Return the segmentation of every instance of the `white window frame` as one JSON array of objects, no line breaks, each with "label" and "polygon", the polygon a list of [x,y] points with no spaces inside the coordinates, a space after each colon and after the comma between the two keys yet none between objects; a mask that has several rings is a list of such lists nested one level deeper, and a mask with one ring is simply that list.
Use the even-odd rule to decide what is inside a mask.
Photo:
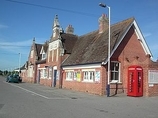
[{"label": "white window frame", "polygon": [[52,68],[49,68],[49,72],[48,76],[50,77],[47,78],[51,79],[52,77]]},{"label": "white window frame", "polygon": [[42,68],[44,69],[41,69],[40,73],[41,71],[41,77],[42,79],[46,79],[47,77],[47,72],[46,68]]},{"label": "white window frame", "polygon": [[[117,61],[112,61],[111,64],[111,69],[110,67],[111,71],[110,78],[111,78],[110,83],[120,83],[120,74],[121,70],[120,72],[121,65],[122,64]],[[112,79],[112,75],[115,76],[116,74],[115,73],[116,73],[118,74],[118,78]],[[112,64],[114,63],[115,66],[113,66],[115,68],[112,68]],[[118,68],[118,70],[116,66],[120,66]]]},{"label": "white window frame", "polygon": [[94,82],[95,78],[95,71],[83,71],[83,82]]},{"label": "white window frame", "polygon": [[46,53],[44,51],[42,54],[42,60],[46,59]]},{"label": "white window frame", "polygon": [[71,81],[73,81],[74,77],[74,71],[67,71],[66,74],[66,80]]},{"label": "white window frame", "polygon": [[74,78],[73,78],[76,82],[77,78],[77,73],[79,72],[75,71],[74,74]]},{"label": "white window frame", "polygon": [[47,54],[46,53],[44,50],[43,46],[40,52],[40,53],[42,56],[42,60],[46,59]]}]

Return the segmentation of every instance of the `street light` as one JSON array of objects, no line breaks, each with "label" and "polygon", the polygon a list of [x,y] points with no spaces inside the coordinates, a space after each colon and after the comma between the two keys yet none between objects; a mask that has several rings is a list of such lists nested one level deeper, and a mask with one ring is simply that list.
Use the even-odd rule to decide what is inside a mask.
[{"label": "street light", "polygon": [[107,82],[108,80],[107,85],[107,89],[106,87],[107,93],[107,97],[109,97],[110,93],[110,7],[102,3],[99,3],[99,6],[106,8],[107,6],[109,13],[108,14],[109,18],[109,22],[108,27],[109,25],[109,30],[108,43],[108,79]]},{"label": "street light", "polygon": [[21,53],[19,53],[19,77],[20,75],[20,69],[21,57]]}]

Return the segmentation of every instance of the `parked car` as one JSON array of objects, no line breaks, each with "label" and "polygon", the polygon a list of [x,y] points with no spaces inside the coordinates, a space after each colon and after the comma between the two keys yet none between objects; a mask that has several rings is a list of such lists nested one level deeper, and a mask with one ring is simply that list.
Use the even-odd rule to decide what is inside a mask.
[{"label": "parked car", "polygon": [[17,74],[10,74],[12,75],[8,75],[6,79],[6,82],[17,83],[22,82],[22,81],[21,77]]}]

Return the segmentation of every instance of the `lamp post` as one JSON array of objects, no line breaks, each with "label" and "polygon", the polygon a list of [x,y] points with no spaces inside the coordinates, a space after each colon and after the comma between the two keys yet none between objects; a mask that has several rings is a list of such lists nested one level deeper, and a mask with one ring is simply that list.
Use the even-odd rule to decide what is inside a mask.
[{"label": "lamp post", "polygon": [[20,69],[21,57],[21,53],[19,53],[19,77],[20,75]]},{"label": "lamp post", "polygon": [[99,3],[99,6],[106,8],[107,6],[108,10],[109,22],[108,26],[109,26],[108,30],[109,29],[108,33],[109,31],[108,42],[108,74],[107,85],[106,89],[107,91],[107,97],[111,96],[110,95],[110,7],[102,3]]}]

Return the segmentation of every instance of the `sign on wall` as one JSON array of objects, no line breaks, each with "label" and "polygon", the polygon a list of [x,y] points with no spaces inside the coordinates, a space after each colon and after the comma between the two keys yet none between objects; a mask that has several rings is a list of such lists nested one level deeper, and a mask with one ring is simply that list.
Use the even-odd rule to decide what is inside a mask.
[{"label": "sign on wall", "polygon": [[148,73],[148,83],[150,84],[153,83],[151,84],[158,83],[158,70],[149,70]]},{"label": "sign on wall", "polygon": [[100,82],[100,71],[96,71],[95,74],[95,80],[96,82]]}]

